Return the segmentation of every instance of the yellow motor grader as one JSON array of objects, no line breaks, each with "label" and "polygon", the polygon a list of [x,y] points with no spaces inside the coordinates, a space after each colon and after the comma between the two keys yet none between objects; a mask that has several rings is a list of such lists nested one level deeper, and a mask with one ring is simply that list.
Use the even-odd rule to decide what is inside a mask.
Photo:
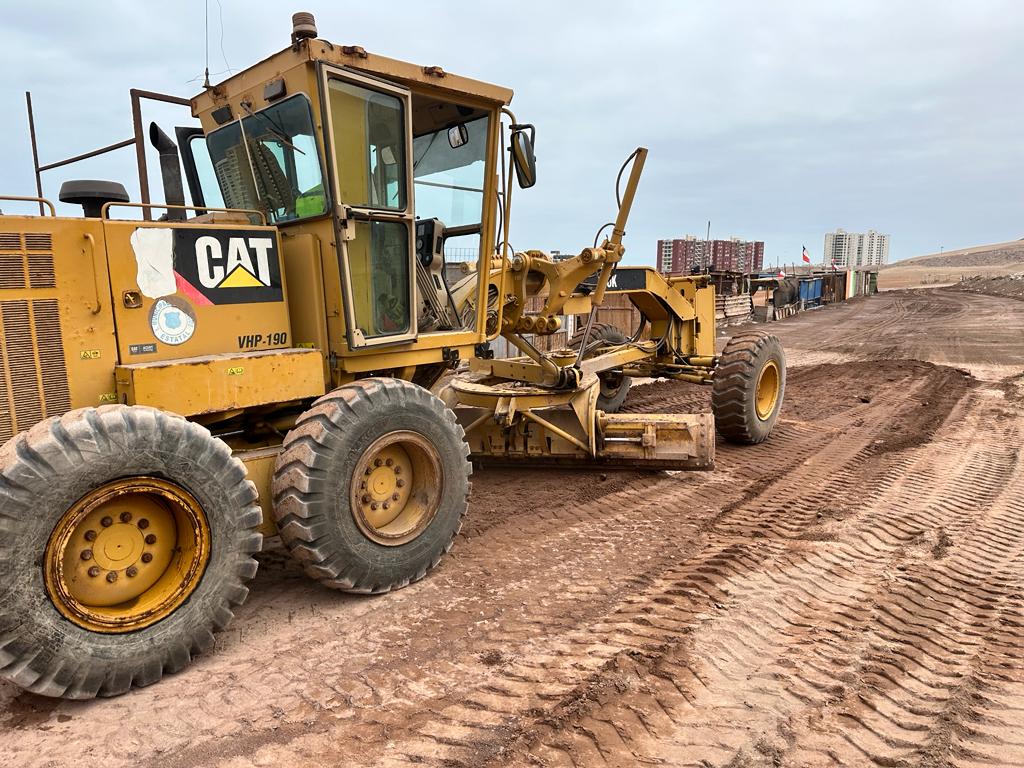
[{"label": "yellow motor grader", "polygon": [[[785,377],[784,353],[775,337],[746,331],[715,354],[714,289],[703,276],[665,279],[650,268],[620,266],[626,222],[647,153],[638,148],[620,172],[630,171],[606,238],[568,259],[508,248],[513,180],[525,189],[535,182],[534,131],[510,112],[511,90],[319,39],[310,14],[295,14],[290,46],[187,101],[133,90],[134,139],[40,167],[29,100],[38,197],[19,198],[39,205],[39,216],[0,214],[0,677],[39,694],[77,698],[116,695],[181,669],[211,644],[246,597],[264,535],[278,535],[308,574],[329,588],[382,593],[422,578],[450,548],[467,508],[472,461],[710,469],[714,460],[714,428],[733,442],[766,440],[782,405]],[[40,171],[131,144],[138,153],[142,201],[132,203],[120,183],[84,180],[64,183],[59,199],[83,206],[85,217],[60,217],[42,193]],[[634,376],[672,378],[712,385],[713,414],[617,414]],[[176,141],[153,124],[148,137],[159,152],[165,200],[150,202],[139,98],[187,103],[202,127],[176,129]],[[620,330],[596,321],[596,310],[611,293],[626,296],[644,319],[638,328]],[[541,351],[538,340],[559,330],[570,316],[582,322],[565,349]],[[467,274],[451,276],[444,257],[457,249],[477,256]],[[522,354],[497,360],[488,344],[501,336]]]}]

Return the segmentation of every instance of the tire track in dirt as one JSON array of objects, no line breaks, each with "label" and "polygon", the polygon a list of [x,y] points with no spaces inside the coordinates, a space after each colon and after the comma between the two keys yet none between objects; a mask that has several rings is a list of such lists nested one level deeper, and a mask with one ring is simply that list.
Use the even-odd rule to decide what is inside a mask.
[{"label": "tire track in dirt", "polygon": [[[870,512],[850,517],[822,539],[863,531],[857,539],[803,549],[801,539],[787,537],[787,525],[775,529],[783,544],[773,548],[774,559],[746,578],[734,571],[726,575],[728,587],[713,593],[696,585],[727,613],[711,614],[691,633],[691,641],[659,659],[651,675],[633,676],[624,696],[615,696],[577,722],[561,725],[554,744],[541,740],[531,751],[547,765],[621,763],[768,765],[862,764],[866,756],[880,765],[941,764],[951,734],[974,736],[972,704],[989,667],[961,649],[976,647],[990,626],[1020,625],[1019,580],[1010,582],[1017,592],[994,591],[1009,604],[1004,612],[994,608],[991,585],[1018,578],[1024,521],[1020,501],[1019,434],[1016,427],[994,435],[1000,448],[975,448],[957,473],[935,482],[958,449],[960,426],[950,429],[944,456],[922,448],[901,454],[881,453],[883,483],[857,498]],[[840,756],[835,749],[835,730],[821,723],[821,713],[835,711],[851,701],[860,705],[858,715],[839,720],[842,726],[854,721],[869,734],[883,733],[886,749]],[[880,678],[903,697],[901,715],[918,718],[907,730],[928,734],[928,740],[918,744],[884,729],[907,724],[881,706],[864,705],[865,691],[877,690]],[[914,568],[928,568],[951,547],[962,529],[976,532],[949,556],[956,582],[928,587],[937,594],[914,592]],[[998,499],[1010,500],[1007,552],[996,560],[1007,570],[1002,574],[984,566],[993,533],[978,518],[1005,529],[1008,518],[987,512]],[[943,706],[929,708],[935,693],[917,690],[925,670],[962,663],[962,655],[975,662],[947,683]],[[960,755],[1005,762],[1015,740],[986,733],[974,740],[986,742],[988,751],[958,747]],[[1020,654],[1003,631],[1000,642],[982,653],[997,657],[996,670],[1019,669]],[[918,617],[956,587],[975,598],[956,596],[957,610],[933,610],[934,630]],[[876,595],[894,580],[910,586],[908,591],[894,590],[893,609]],[[862,745],[870,740],[860,730],[849,734],[849,744]],[[811,734],[821,734],[822,752],[807,750]],[[987,470],[986,480],[973,488],[967,481]],[[972,434],[983,436],[989,426],[974,424]],[[1014,728],[1001,721],[1006,736]],[[693,589],[693,579],[678,586]],[[1013,680],[1020,695],[1020,674]]]}]

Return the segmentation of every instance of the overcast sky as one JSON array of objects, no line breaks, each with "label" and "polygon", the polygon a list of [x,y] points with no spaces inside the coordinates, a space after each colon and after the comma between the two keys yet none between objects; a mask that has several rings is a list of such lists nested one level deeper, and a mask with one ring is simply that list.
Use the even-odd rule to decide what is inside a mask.
[{"label": "overcast sky", "polygon": [[[769,2],[758,0],[707,2],[443,2],[267,2],[210,0],[210,71],[239,70],[288,45],[292,11],[311,10],[325,39],[511,87],[518,119],[537,125],[538,185],[516,194],[511,239],[515,247],[575,251],[591,243],[597,227],[614,216],[614,176],[622,160],[639,144],[651,150],[626,237],[628,263],[653,263],[657,238],[703,233],[710,218],[712,236],[765,240],[766,263],[798,261],[803,244],[819,261],[825,232],[836,227],[891,233],[891,259],[1024,236],[1024,3],[1007,1],[935,2]],[[69,3],[0,1],[3,13],[0,145],[4,193],[35,194],[23,91],[33,92],[42,163],[131,137],[129,88],[137,87],[190,97],[200,90],[204,56],[204,1]],[[44,175],[44,193],[54,200],[65,178],[105,178],[122,181],[137,200],[133,152],[129,149]],[[154,107],[144,115],[166,126],[192,124],[187,109]],[[152,156],[153,194],[159,200],[158,172]]]}]

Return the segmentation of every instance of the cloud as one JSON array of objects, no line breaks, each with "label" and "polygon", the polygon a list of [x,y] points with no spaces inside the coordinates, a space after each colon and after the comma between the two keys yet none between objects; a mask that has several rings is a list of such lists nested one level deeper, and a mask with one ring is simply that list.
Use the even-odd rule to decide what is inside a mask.
[{"label": "cloud", "polygon": [[[512,241],[518,246],[575,250],[591,243],[596,228],[614,216],[614,177],[622,160],[639,144],[651,151],[626,237],[628,263],[653,263],[656,239],[703,231],[710,218],[713,235],[765,239],[767,260],[794,261],[803,245],[819,254],[824,233],[838,226],[855,231],[873,228],[892,233],[892,257],[1021,237],[1024,106],[1018,97],[1024,90],[1024,16],[1015,2],[762,2],[735,0],[717,3],[637,2],[539,3],[493,6],[461,0],[438,4],[399,2],[365,4],[305,3],[327,39],[513,87],[516,116],[538,128],[539,184],[515,195]],[[126,2],[105,4],[5,3],[2,42],[5,75],[0,94],[7,118],[0,124],[5,190],[28,195],[34,187],[21,92],[33,90],[43,163],[131,136],[128,88],[137,87],[190,96],[199,90],[205,61],[204,3],[194,0],[173,6]],[[291,10],[275,3],[210,0],[210,69],[216,72],[253,63],[288,44]],[[53,198],[62,179],[89,176],[121,180],[137,196],[133,152],[125,150],[45,175],[46,193]],[[189,122],[186,109],[149,107],[146,116],[168,127]]]}]

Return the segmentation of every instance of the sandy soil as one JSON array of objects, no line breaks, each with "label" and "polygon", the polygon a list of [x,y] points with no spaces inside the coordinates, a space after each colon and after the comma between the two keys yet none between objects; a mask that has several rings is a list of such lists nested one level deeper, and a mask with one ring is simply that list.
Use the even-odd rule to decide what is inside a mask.
[{"label": "sandy soil", "polygon": [[[489,470],[476,473],[469,519],[449,558],[426,581],[380,599],[348,597],[315,587],[277,546],[264,553],[251,598],[212,652],[182,673],[114,700],[75,703],[42,699],[0,683],[0,765],[211,766],[602,766],[1024,765],[1024,426],[1024,302],[975,294],[923,290],[884,294],[773,323],[787,347],[791,367],[781,422],[769,443],[742,449],[721,444],[715,473]],[[662,382],[635,388],[626,406],[632,411],[708,409],[706,388]]]}]

